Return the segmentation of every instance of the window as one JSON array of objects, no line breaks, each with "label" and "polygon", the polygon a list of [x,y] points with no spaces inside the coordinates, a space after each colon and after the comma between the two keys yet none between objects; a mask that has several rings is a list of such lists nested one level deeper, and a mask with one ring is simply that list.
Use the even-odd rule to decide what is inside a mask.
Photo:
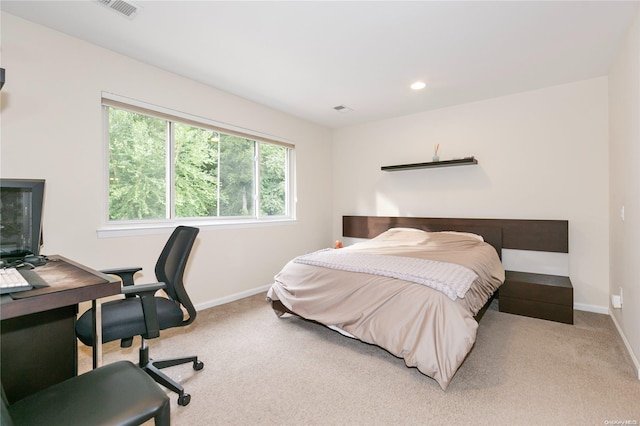
[{"label": "window", "polygon": [[293,219],[292,175],[294,146],[247,131],[241,132],[231,126],[226,128],[210,121],[178,113],[152,109],[139,103],[130,105],[117,99],[103,96],[103,105],[108,138],[108,224],[119,224],[167,222],[173,223],[194,220],[212,222],[256,222],[278,219]]}]

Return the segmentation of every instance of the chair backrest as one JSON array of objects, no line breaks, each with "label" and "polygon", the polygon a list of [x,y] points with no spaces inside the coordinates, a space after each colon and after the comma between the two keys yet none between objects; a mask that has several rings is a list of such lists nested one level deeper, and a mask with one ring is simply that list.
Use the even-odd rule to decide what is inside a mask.
[{"label": "chair backrest", "polygon": [[195,320],[196,315],[196,311],[184,287],[183,276],[192,247],[199,232],[198,228],[183,226],[178,226],[173,232],[162,251],[155,266],[155,273],[158,281],[166,283],[165,291],[171,299],[181,304],[188,311],[188,317],[184,322],[185,325],[189,324]]}]

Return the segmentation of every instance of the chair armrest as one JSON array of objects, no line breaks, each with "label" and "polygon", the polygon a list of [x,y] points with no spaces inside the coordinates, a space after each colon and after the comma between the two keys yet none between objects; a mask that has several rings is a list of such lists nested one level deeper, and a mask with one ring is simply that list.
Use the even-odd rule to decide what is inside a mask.
[{"label": "chair armrest", "polygon": [[142,296],[148,293],[152,295],[158,290],[165,288],[166,284],[162,282],[157,283],[149,284],[139,284],[134,286],[130,286],[121,288],[121,294],[126,294],[124,295],[131,294],[138,295]]},{"label": "chair armrest", "polygon": [[[105,274],[114,275],[119,276],[124,287],[133,286],[134,284],[134,276],[137,272],[142,270],[142,267],[126,267],[122,268],[113,268],[100,271]],[[125,338],[122,342],[123,347],[127,347],[131,346],[131,339],[127,343]],[[125,297],[129,298],[137,296],[134,294],[125,294]]]},{"label": "chair armrest", "polygon": [[146,334],[143,335],[143,338],[148,339],[159,337],[159,324],[154,295],[158,290],[166,287],[166,283],[160,282],[161,283],[145,284],[123,287],[121,289],[121,293],[127,296],[134,295],[132,296],[138,295],[141,301],[146,330]]},{"label": "chair armrest", "polygon": [[124,286],[130,286],[134,284],[134,280],[133,277],[135,273],[144,269],[140,267],[126,267],[124,268],[117,268],[101,270],[102,273],[112,275],[116,275],[120,277]]}]

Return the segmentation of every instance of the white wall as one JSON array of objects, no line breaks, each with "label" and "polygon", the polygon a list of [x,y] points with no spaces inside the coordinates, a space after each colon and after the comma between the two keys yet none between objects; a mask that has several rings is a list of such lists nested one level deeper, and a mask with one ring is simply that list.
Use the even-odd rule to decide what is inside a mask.
[{"label": "white wall", "polygon": [[[610,162],[611,173],[610,190],[610,231],[611,235],[610,252],[611,269],[610,274],[610,292],[619,296],[622,287],[623,301],[622,309],[611,309],[611,313],[633,355],[640,379],[640,297],[640,123],[640,10],[617,55],[609,74]],[[621,220],[620,213],[623,205],[625,209],[625,220]]]},{"label": "white wall", "polygon": [[102,190],[105,178],[100,99],[104,91],[288,139],[296,144],[298,201],[296,224],[242,229],[203,230],[194,249],[186,279],[194,303],[203,305],[269,284],[274,276],[289,259],[301,253],[331,244],[331,134],[330,130],[161,70],[2,12],[1,41],[2,65],[6,70],[7,81],[1,93],[1,177],[47,179],[44,225],[44,253],[63,255],[95,268],[135,265],[143,266],[146,271],[143,281],[153,280],[153,266],[169,232],[159,235],[98,239],[96,233],[103,214]]},{"label": "white wall", "polygon": [[[343,214],[395,216],[534,219],[565,219],[569,221],[569,243],[568,268],[574,287],[574,299],[578,307],[606,312],[609,292],[608,202],[609,192],[607,77],[584,81],[345,128],[334,132],[334,235],[340,235],[339,219]],[[480,163],[476,166],[469,166],[397,172],[381,172],[380,166],[431,161],[434,145],[440,143],[440,160],[474,155]]]}]

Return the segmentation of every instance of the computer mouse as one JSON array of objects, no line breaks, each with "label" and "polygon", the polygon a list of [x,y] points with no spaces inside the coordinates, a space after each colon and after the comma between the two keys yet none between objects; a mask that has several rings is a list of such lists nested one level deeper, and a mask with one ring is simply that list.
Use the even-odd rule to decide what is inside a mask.
[{"label": "computer mouse", "polygon": [[37,256],[34,255],[30,256],[26,256],[23,258],[23,262],[34,266],[40,266],[45,265],[47,261],[45,256]]}]

